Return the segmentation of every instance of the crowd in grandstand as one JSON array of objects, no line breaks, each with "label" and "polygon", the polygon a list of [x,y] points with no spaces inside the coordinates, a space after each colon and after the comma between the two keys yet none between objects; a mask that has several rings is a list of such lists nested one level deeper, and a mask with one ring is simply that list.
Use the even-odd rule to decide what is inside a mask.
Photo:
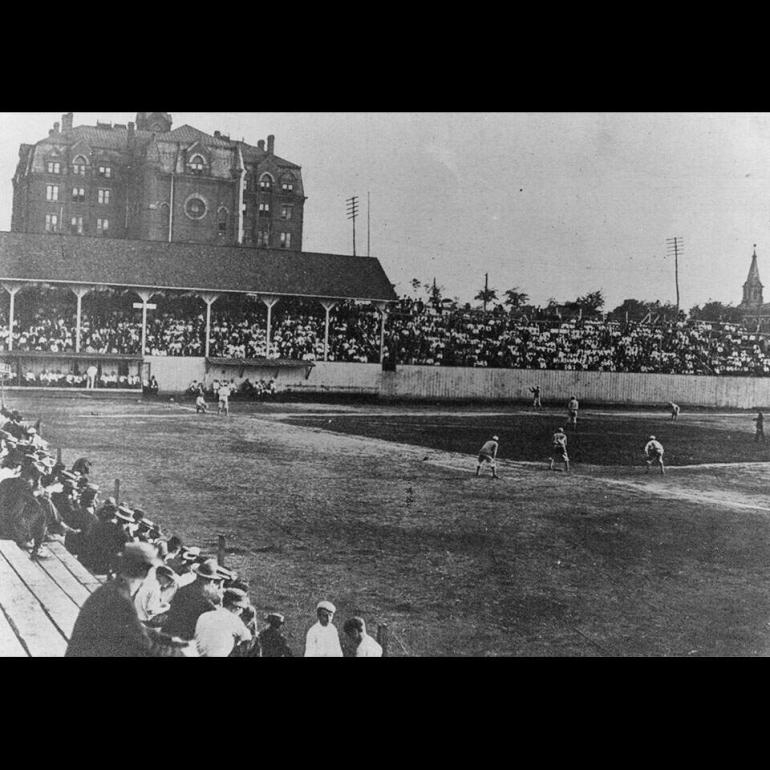
[{"label": "crowd in grandstand", "polygon": [[170,535],[139,506],[109,496],[101,500],[99,486],[90,480],[92,461],[81,457],[69,467],[53,454],[40,432],[40,423],[27,425],[18,411],[1,406],[0,435],[0,538],[11,539],[37,557],[47,540],[57,539],[93,573],[104,576],[104,583],[84,602],[69,641],[66,656],[197,657],[289,657],[299,653],[307,657],[380,657],[384,651],[366,632],[365,620],[357,616],[345,620],[341,635],[332,621],[337,608],[326,599],[317,603],[315,623],[307,630],[304,650],[293,650],[283,633],[284,616],[275,610],[260,614],[252,600],[248,583],[195,546],[187,547],[178,536]]},{"label": "crowd in grandstand", "polygon": [[[387,317],[384,356],[401,364],[693,374],[767,375],[770,371],[770,360],[764,338],[736,324],[681,320],[653,323],[609,321],[601,318],[530,320],[523,314],[438,306],[404,297]],[[271,339],[268,351],[266,309],[257,301],[219,299],[211,318],[209,356],[234,359],[273,358],[315,361],[324,359],[325,316],[319,305],[286,299],[277,304],[271,319]],[[166,297],[148,322],[146,352],[151,355],[202,356],[205,351],[205,314],[200,299]],[[125,296],[114,294],[100,300],[92,310],[82,312],[80,352],[106,354],[139,354],[141,345],[141,311],[127,307]],[[380,315],[373,306],[341,301],[331,312],[327,355],[330,361],[380,362]],[[71,299],[40,302],[14,323],[13,346],[16,351],[70,352],[75,348],[75,315]],[[75,385],[79,375],[59,370],[45,373],[51,385]],[[0,352],[8,349],[9,329],[0,316]],[[104,388],[126,383],[116,371],[105,375]]]}]

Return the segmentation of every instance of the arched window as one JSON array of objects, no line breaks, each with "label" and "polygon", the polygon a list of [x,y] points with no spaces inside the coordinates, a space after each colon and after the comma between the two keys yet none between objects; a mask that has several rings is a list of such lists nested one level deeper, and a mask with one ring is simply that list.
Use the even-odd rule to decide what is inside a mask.
[{"label": "arched window", "polygon": [[268,173],[264,173],[260,176],[259,185],[259,189],[263,191],[268,191],[272,190],[274,181],[272,176]]},{"label": "arched window", "polygon": [[293,192],[295,180],[293,175],[288,173],[281,176],[281,192]]},{"label": "arched window", "polygon": [[188,168],[191,173],[199,175],[203,174],[206,168],[206,162],[202,155],[198,154],[194,154],[190,159],[188,163]]},{"label": "arched window", "polygon": [[73,174],[78,175],[85,176],[86,172],[87,165],[87,161],[85,157],[79,154],[73,161]]},{"label": "arched window", "polygon": [[228,229],[228,212],[226,208],[220,207],[217,213],[217,229],[219,234],[222,235],[226,234]]}]

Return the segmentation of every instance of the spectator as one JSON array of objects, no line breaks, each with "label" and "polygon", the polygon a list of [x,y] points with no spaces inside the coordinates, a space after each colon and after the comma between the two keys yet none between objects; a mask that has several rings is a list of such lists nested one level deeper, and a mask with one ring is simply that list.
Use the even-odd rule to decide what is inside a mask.
[{"label": "spectator", "polygon": [[218,571],[216,559],[208,559],[202,563],[194,565],[193,572],[196,576],[194,581],[179,588],[172,600],[167,620],[163,627],[163,631],[189,640],[194,639],[197,620],[203,613],[216,609],[221,602],[223,577]]},{"label": "spectator", "polygon": [[109,574],[115,570],[118,558],[129,538],[118,519],[123,519],[124,515],[119,513],[117,507],[112,504],[106,504],[99,509],[97,516],[97,521],[85,535],[80,549],[79,558],[86,568],[96,574]]},{"label": "spectator", "polygon": [[336,608],[332,603],[324,600],[319,602],[317,606],[317,622],[307,631],[304,657],[343,657],[337,629],[332,622]]},{"label": "spectator", "polygon": [[196,652],[190,645],[148,628],[141,623],[132,597],[140,590],[150,570],[158,561],[151,546],[143,543],[127,544],[118,562],[118,574],[116,578],[98,587],[83,604],[72,631],[66,652],[66,657],[171,657],[194,656]]},{"label": "spectator", "polygon": [[259,635],[259,639],[262,651],[262,657],[293,657],[293,654],[281,630],[285,620],[283,615],[276,612],[268,614],[265,619],[268,624],[268,628],[264,629]]},{"label": "spectator", "polygon": [[252,640],[252,634],[244,624],[240,617],[244,610],[250,607],[247,593],[240,589],[228,588],[223,591],[222,606],[203,613],[197,619],[194,637],[200,657],[228,657],[238,644]]},{"label": "spectator", "polygon": [[356,616],[345,621],[343,628],[347,641],[347,657],[382,657],[383,651],[378,642],[366,633],[366,626],[363,618]]}]

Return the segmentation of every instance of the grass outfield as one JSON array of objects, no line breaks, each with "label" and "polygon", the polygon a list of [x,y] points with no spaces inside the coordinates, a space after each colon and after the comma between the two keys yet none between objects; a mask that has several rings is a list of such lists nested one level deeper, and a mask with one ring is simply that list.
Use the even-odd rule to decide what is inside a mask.
[{"label": "grass outfield", "polygon": [[[141,505],[171,532],[214,553],[218,534],[228,537],[228,563],[248,579],[256,606],[285,613],[288,640],[299,654],[318,599],[329,598],[338,606],[338,627],[349,615],[362,614],[373,632],[379,622],[389,624],[391,655],[448,655],[765,655],[768,651],[770,595],[766,565],[770,559],[770,498],[764,493],[770,452],[752,441],[752,414],[685,414],[673,425],[665,413],[582,411],[577,435],[569,434],[573,473],[547,472],[546,460],[552,429],[563,423],[563,412],[534,413],[522,408],[461,409],[372,405],[233,404],[230,418],[194,415],[188,404],[9,393],[7,401],[31,420],[42,417],[44,437],[61,450],[68,465],[81,455],[95,459],[92,477],[108,495],[118,477],[124,499]],[[474,477],[475,451],[493,431],[501,437],[500,481]],[[663,442],[671,469],[665,476],[644,473],[640,453],[650,431]]]}]

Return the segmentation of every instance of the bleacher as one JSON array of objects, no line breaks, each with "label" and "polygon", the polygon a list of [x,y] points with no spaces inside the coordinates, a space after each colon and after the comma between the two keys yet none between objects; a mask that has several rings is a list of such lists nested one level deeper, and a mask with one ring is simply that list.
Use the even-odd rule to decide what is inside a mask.
[{"label": "bleacher", "polygon": [[50,541],[41,547],[38,559],[33,559],[12,540],[0,540],[0,625],[0,657],[63,657],[78,613],[86,599],[101,583],[100,579],[90,573],[60,542]]}]

